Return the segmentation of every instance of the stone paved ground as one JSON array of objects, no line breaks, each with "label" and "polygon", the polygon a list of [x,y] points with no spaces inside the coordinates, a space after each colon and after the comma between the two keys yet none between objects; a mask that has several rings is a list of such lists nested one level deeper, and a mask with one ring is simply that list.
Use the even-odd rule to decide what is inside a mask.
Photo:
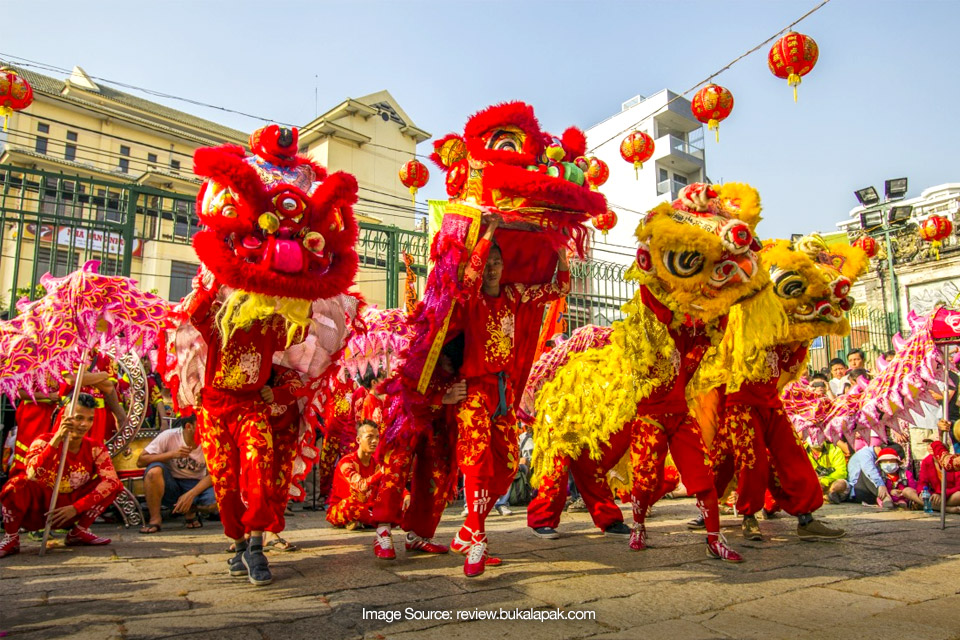
[{"label": "stone paved ground", "polygon": [[[460,556],[400,558],[389,565],[373,559],[370,533],[329,529],[321,514],[299,513],[290,519],[288,538],[305,547],[301,552],[270,555],[277,583],[259,590],[227,575],[223,539],[215,522],[199,532],[182,530],[178,520],[158,535],[148,537],[112,526],[98,526],[98,532],[115,537],[113,546],[94,549],[59,548],[40,559],[35,543],[26,542],[23,554],[0,561],[0,628],[23,640],[46,638],[99,640],[153,638],[255,640],[374,638],[454,640],[460,638],[641,638],[646,639],[773,638],[851,640],[857,638],[960,638],[960,520],[955,515],[942,532],[937,519],[915,512],[882,513],[861,506],[825,507],[821,515],[851,532],[846,540],[829,543],[799,543],[792,518],[760,522],[768,539],[760,544],[742,541],[734,517],[723,518],[728,537],[748,558],[738,567],[705,558],[702,535],[688,532],[682,524],[696,511],[690,499],[662,503],[650,525],[652,550],[631,553],[623,540],[600,537],[585,514],[565,515],[560,540],[542,542],[529,535],[523,514],[489,519],[491,537],[505,564],[474,580],[463,577]],[[363,610],[404,611],[408,607],[417,612],[533,609],[595,612],[595,620],[535,621],[402,619],[392,622],[364,618]],[[459,519],[454,508],[446,514],[439,536],[449,541]]]}]

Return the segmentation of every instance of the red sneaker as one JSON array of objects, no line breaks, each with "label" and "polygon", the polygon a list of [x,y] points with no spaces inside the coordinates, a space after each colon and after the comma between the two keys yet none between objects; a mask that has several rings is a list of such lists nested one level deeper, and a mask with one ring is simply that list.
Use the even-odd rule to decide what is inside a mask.
[{"label": "red sneaker", "polygon": [[726,544],[726,542],[721,536],[713,541],[707,540],[707,556],[711,558],[719,559],[726,562],[737,563],[743,562],[743,557]]},{"label": "red sneaker", "polygon": [[16,554],[20,552],[19,533],[15,534],[4,534],[2,538],[0,538],[0,558]]},{"label": "red sneaker", "polygon": [[474,537],[469,550],[466,555],[464,566],[464,573],[466,577],[476,577],[483,574],[488,560],[487,545],[485,533],[478,537]]},{"label": "red sneaker", "polygon": [[412,533],[408,533],[405,542],[405,547],[407,551],[418,551],[429,554],[445,554],[449,552],[449,547],[436,543],[431,539],[426,539]]},{"label": "red sneaker", "polygon": [[66,546],[73,546],[77,545],[84,546],[97,546],[106,545],[111,543],[111,539],[99,536],[84,528],[75,527],[69,531],[65,539]]},{"label": "red sneaker", "polygon": [[647,536],[644,524],[635,523],[630,536],[629,544],[629,548],[633,550],[640,551],[647,549]]},{"label": "red sneaker", "polygon": [[498,557],[490,556],[489,551],[485,561],[485,566],[500,566],[502,563],[502,559]]},{"label": "red sneaker", "polygon": [[[472,533],[467,527],[462,527],[457,533],[451,543],[449,549],[454,552],[463,555],[467,554],[472,544]],[[466,540],[460,537],[460,532],[465,530],[471,536]]]},{"label": "red sneaker", "polygon": [[375,535],[375,539],[373,545],[375,556],[380,559],[395,559],[396,555],[393,541],[391,533],[389,529],[378,528]]}]

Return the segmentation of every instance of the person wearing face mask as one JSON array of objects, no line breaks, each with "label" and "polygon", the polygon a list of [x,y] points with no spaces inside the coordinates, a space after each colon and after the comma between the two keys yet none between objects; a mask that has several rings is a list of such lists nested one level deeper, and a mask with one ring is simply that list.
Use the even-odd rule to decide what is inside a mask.
[{"label": "person wearing face mask", "polygon": [[917,482],[911,471],[903,466],[903,449],[894,444],[881,450],[877,459],[877,463],[883,476],[887,490],[895,507],[907,507],[912,504],[922,506],[923,502],[916,490]]}]

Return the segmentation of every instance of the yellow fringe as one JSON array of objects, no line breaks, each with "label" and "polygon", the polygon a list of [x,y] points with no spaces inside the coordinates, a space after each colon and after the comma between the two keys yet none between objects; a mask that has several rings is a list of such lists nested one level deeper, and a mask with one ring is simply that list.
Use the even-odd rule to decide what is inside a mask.
[{"label": "yellow fringe", "polygon": [[305,333],[309,329],[312,311],[312,301],[293,298],[281,298],[238,290],[234,290],[227,298],[217,313],[216,322],[224,342],[228,342],[237,329],[245,330],[250,328],[255,322],[267,320],[276,315],[283,319],[286,332],[286,346],[293,344],[301,332]]}]

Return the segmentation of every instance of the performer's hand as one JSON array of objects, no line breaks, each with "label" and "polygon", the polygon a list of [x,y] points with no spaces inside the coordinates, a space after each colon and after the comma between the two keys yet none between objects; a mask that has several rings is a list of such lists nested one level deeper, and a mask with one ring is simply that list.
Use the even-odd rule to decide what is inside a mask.
[{"label": "performer's hand", "polygon": [[54,529],[62,528],[77,518],[78,511],[72,504],[52,510],[47,514],[50,518],[51,526]]},{"label": "performer's hand", "polygon": [[273,403],[275,398],[272,388],[266,386],[260,389],[260,395],[264,402],[271,404]]},{"label": "performer's hand", "polygon": [[488,240],[492,239],[495,231],[500,225],[502,221],[501,217],[497,214],[490,213],[486,217],[487,227],[484,236]]},{"label": "performer's hand", "polygon": [[939,419],[938,422],[938,427],[941,432],[950,432],[952,429],[952,425],[948,420]]},{"label": "performer's hand", "polygon": [[183,513],[185,514],[191,511],[193,505],[194,497],[189,491],[183,494],[177,501],[171,512],[174,513]]},{"label": "performer's hand", "polygon": [[401,508],[401,513],[406,513],[410,505],[411,501],[411,496],[409,493],[404,496]]},{"label": "performer's hand", "polygon": [[447,405],[456,404],[465,399],[467,395],[466,384],[465,380],[462,380],[450,386],[442,398],[442,403]]}]

